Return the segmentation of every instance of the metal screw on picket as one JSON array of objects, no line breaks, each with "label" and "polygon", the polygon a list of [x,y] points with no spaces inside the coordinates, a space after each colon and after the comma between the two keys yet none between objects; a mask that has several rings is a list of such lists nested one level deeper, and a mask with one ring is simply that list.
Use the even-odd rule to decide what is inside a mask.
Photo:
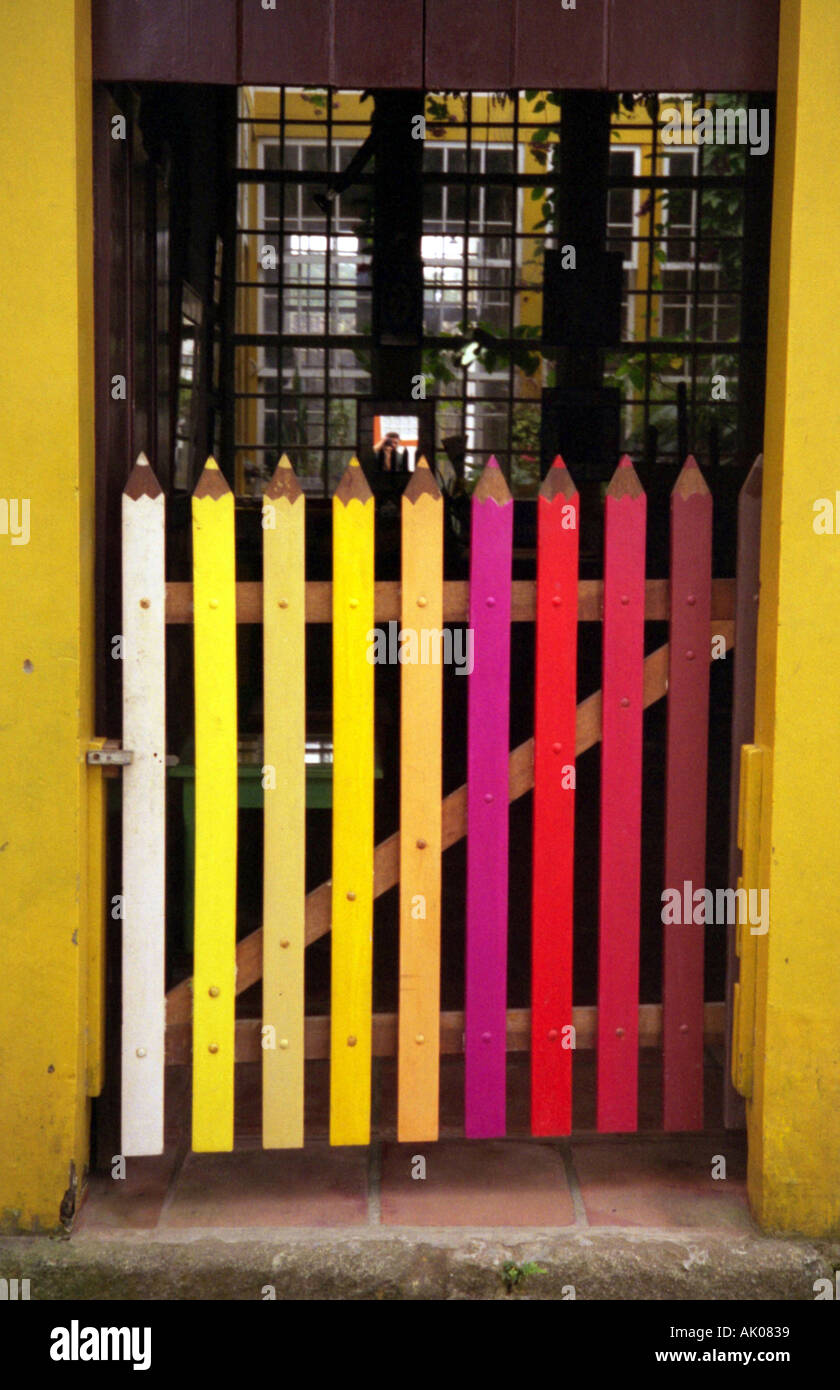
[{"label": "metal screw on picket", "polygon": [[486,793],[484,798],[485,802],[489,804],[493,801],[493,793]]},{"label": "metal screw on picket", "polygon": [[686,660],[695,660],[695,652],[692,650],[686,650]]},{"label": "metal screw on picket", "polygon": [[625,606],[629,605],[629,596],[625,595],[621,595],[621,605]]},{"label": "metal screw on picket", "polygon": [[284,599],[278,600],[278,607],[285,610],[288,606],[288,600]]},{"label": "metal screw on picket", "polygon": [[490,1032],[484,1032],[481,1036],[481,1040],[486,1043],[491,1041],[492,1036]]},{"label": "metal screw on picket", "polygon": [[616,1030],[616,1036],[622,1039],[625,1035],[625,1029],[619,1026]]},{"label": "metal screw on picket", "polygon": [[558,742],[553,744],[553,752],[558,755],[562,750],[562,744]]},{"label": "metal screw on picket", "polygon": [[359,600],[356,598],[351,598],[349,601],[349,606],[354,609],[358,607]]},{"label": "metal screw on picket", "polygon": [[689,606],[694,606],[696,603],[696,597],[692,594],[687,597],[686,601]]},{"label": "metal screw on picket", "polygon": [[150,606],[150,601],[147,597],[140,600],[140,607],[147,610]]},{"label": "metal screw on picket", "polygon": [[416,847],[421,850],[427,848],[427,842],[421,838],[416,841]]},{"label": "metal screw on picket", "polygon": [[138,1058],[142,1058],[146,1057],[147,1053],[147,1049],[143,1047],[136,1048],[136,1055]]},{"label": "metal screw on picket", "polygon": [[629,707],[630,703],[629,698],[623,697],[620,702],[621,707],[625,708]]},{"label": "metal screw on picket", "polygon": [[418,1034],[415,1040],[418,1045],[423,1044],[425,1040],[424,1035]]},{"label": "metal screw on picket", "polygon": [[212,1054],[218,1053],[219,1049],[219,1045],[216,1043],[210,1043],[208,1046],[208,1051]]},{"label": "metal screw on picket", "polygon": [[215,986],[210,986],[208,990],[209,995],[211,998],[215,998],[219,997],[220,992],[219,987]]},{"label": "metal screw on picket", "polygon": [[552,605],[556,607],[561,605],[562,600],[560,596],[556,595],[552,598]]},{"label": "metal screw on picket", "polygon": [[558,1034],[557,1029],[552,1028],[548,1032],[547,1036],[549,1041],[556,1041]]},{"label": "metal screw on picket", "polygon": [[680,1025],[679,1031],[683,1034],[689,1031],[687,1024],[684,1023]]},{"label": "metal screw on picket", "polygon": [[495,607],[495,598],[489,596],[486,600],[486,606],[490,608]]},{"label": "metal screw on picket", "polygon": [[209,600],[209,607],[212,609],[217,609],[219,606],[219,601],[216,597]]},{"label": "metal screw on picket", "polygon": [[346,895],[348,901],[356,901],[356,894],[353,892],[348,892]]},{"label": "metal screw on picket", "polygon": [[419,596],[417,600],[417,604],[420,608],[427,606],[427,598],[423,596]]},{"label": "metal screw on picket", "polygon": [[285,1038],[281,1038],[279,1041],[280,1048],[286,1050],[289,1046],[289,1040]]},{"label": "metal screw on picket", "polygon": [[288,939],[284,939],[280,941],[281,949],[288,949],[290,943]]},{"label": "metal screw on picket", "polygon": [[349,1035],[347,1041],[347,1045],[351,1047],[356,1046],[357,1042],[357,1037],[354,1035]]}]

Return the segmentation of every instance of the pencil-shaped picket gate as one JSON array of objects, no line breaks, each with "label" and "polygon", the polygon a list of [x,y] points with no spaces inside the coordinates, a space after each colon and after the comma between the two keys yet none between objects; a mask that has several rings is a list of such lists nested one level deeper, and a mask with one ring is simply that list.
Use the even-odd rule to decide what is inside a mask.
[{"label": "pencil-shaped picket gate", "polygon": [[305,499],[288,458],[284,454],[265,493],[263,507],[263,674],[264,742],[262,777],[264,810],[263,891],[263,959],[262,1138],[264,1148],[299,1147],[303,1145],[304,1058],[305,850],[306,846],[305,535]]},{"label": "pencil-shaped picket gate", "polygon": [[335,1145],[368,1144],[370,1136],[372,1032],[372,954],[374,838],[374,672],[372,644],[374,621],[374,500],[358,460],[353,460],[346,470],[333,497],[333,814],[331,1007],[330,1140]]},{"label": "pencil-shaped picket gate", "polygon": [[643,706],[646,498],[629,457],[624,456],[606,492],[604,560],[600,864],[598,1000],[597,1127],[600,1132],[629,1132],[637,1128]]},{"label": "pencil-shaped picket gate", "polygon": [[[192,1148],[220,1152],[234,1147],[234,1061],[262,1061],[262,1145],[280,1149],[303,1145],[305,1058],[330,1058],[330,1143],[362,1145],[370,1142],[372,1055],[397,1057],[397,1137],[405,1143],[435,1142],[440,1133],[440,1056],[462,1051],[465,1077],[464,1131],[469,1138],[505,1134],[507,1054],[531,1050],[531,1131],[538,1136],[569,1134],[572,1127],[572,1066],[576,1046],[597,1048],[596,1117],[601,1133],[636,1129],[639,1045],[663,1044],[663,1129],[703,1126],[703,1044],[718,1006],[703,1002],[703,925],[663,918],[663,1005],[640,1001],[643,709],[667,696],[664,888],[704,886],[710,635],[733,645],[735,601],[754,618],[754,543],[738,583],[711,579],[712,503],[695,461],[688,458],[672,494],[670,579],[645,579],[646,498],[629,458],[622,459],[605,494],[603,582],[579,579],[580,499],[561,458],[549,470],[537,502],[537,579],[513,581],[513,502],[496,460],[491,458],[472,493],[469,584],[444,580],[444,498],[423,459],[402,494],[402,583],[375,583],[374,499],[359,463],[349,464],[333,498],[333,584],[305,579],[305,498],[288,459],[282,457],[262,503],[263,581],[235,583],[234,495],[210,458],[192,498],[193,584],[165,582],[165,497],[142,456],[123,496],[123,932],[122,1151],[132,1155],[163,1151],[164,1062],[192,1060]],[[195,952],[193,977],[165,993],[166,622],[193,623],[195,700]],[[263,624],[263,917],[261,929],[236,942],[238,803],[254,805],[252,771],[238,768],[236,622]],[[306,892],[306,623],[332,623],[332,876]],[[576,761],[601,742],[598,1007],[573,1007]],[[374,844],[374,672],[385,621],[402,620],[399,828]],[[530,1011],[507,1002],[509,805],[533,787]],[[442,853],[466,838],[466,969],[463,1012],[442,1012]],[[465,784],[444,794],[443,663],[453,646],[452,626],[469,622]],[[756,938],[743,914],[735,935],[740,971],[733,998],[732,1080],[742,1096],[752,1087]],[[374,898],[399,886],[398,1012],[372,1015]],[[510,750],[511,621],[535,623],[534,737]],[[738,831],[743,860],[738,886],[755,883],[762,749],[750,744],[742,750]],[[332,1005],[329,1020],[305,1016],[305,949],[330,932]],[[603,624],[602,686],[576,702],[578,623]],[[263,978],[262,1018],[235,1018],[235,997]],[[644,656],[645,620],[670,623],[669,642]],[[92,830],[100,837],[105,806],[93,801]],[[106,762],[99,739],[88,760]],[[96,1045],[89,1085],[99,1085]]]},{"label": "pencil-shaped picket gate", "polygon": [[[704,925],[694,920],[693,893],[705,889],[712,544],[712,498],[694,458],[688,457],[671,496],[670,613],[665,810],[665,891],[684,904],[678,921],[667,921],[663,905],[663,1015],[664,1127],[666,1131],[700,1130],[703,1126],[704,969]],[[692,909],[689,921],[685,909],[687,895]]]},{"label": "pencil-shaped picket gate", "polygon": [[532,903],[531,1121],[534,1135],[568,1134],[571,1127],[573,1029],[572,1020],[572,980],[576,707],[578,603],[579,496],[561,458],[557,458],[547,475],[538,500]]},{"label": "pencil-shaped picket gate", "polygon": [[502,1136],[506,1129],[506,1020],[508,881],[508,815],[511,580],[513,522],[513,501],[496,459],[491,456],[472,495],[469,619],[474,651],[474,666],[469,678],[467,746],[467,873],[465,1044],[465,1132],[468,1138]]},{"label": "pencil-shaped picket gate", "polygon": [[164,1141],[166,716],[165,679],[165,496],[144,454],[139,455],[122,496],[122,615],[123,747],[132,753],[132,762],[124,767],[122,787],[122,1069],[121,1152],[126,1156],[163,1153]]},{"label": "pencil-shaped picket gate", "polygon": [[236,953],[237,825],[237,715],[234,498],[213,458],[208,461],[192,497],[194,608],[196,812],[193,1045],[192,1147],[196,1151],[224,1151],[233,1149]]},{"label": "pencil-shaped picket gate", "polygon": [[400,947],[398,1069],[398,1140],[417,1142],[438,1139],[440,1001],[442,726],[443,586],[443,507],[441,494],[425,459],[421,459],[402,496],[402,630],[411,647],[401,669],[400,756]]}]

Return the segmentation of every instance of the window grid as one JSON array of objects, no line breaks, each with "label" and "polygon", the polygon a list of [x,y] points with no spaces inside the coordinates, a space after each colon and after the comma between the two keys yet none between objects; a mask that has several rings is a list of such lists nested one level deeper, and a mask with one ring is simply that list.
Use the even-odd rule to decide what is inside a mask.
[{"label": "window grid", "polygon": [[[286,89],[276,89],[276,119],[242,114],[238,201],[240,246],[253,236],[278,246],[273,269],[237,280],[237,297],[257,292],[257,331],[240,331],[234,336],[238,351],[255,350],[259,361],[256,388],[239,374],[236,402],[257,401],[256,439],[236,439],[236,450],[269,457],[284,448],[317,488],[328,492],[355,444],[355,399],[370,394],[366,356],[370,351],[369,283],[361,272],[368,253],[349,210],[356,196],[372,185],[369,172],[322,213],[313,213],[311,198],[358,144],[359,116],[339,117],[334,93],[326,93],[310,118],[289,115]],[[493,99],[469,92],[462,97],[460,119],[448,126],[458,140],[427,138],[424,150],[424,350],[446,354],[454,368],[452,381],[432,384],[438,400],[438,449],[447,433],[466,435],[468,472],[475,472],[493,451],[508,472],[524,447],[514,442],[516,423],[533,419],[542,387],[556,380],[554,350],[523,334],[525,300],[542,295],[541,272],[529,269],[553,240],[553,228],[525,226],[534,188],[544,188],[549,201],[557,186],[554,140],[545,141],[546,165],[540,173],[527,165],[526,150],[540,126],[522,93],[513,93],[505,109],[491,110]],[[652,429],[659,430],[658,458],[676,456],[676,404],[681,388],[686,391],[690,435],[696,436],[709,376],[722,361],[737,380],[740,285],[723,263],[738,264],[743,228],[732,232],[708,223],[705,198],[722,190],[744,189],[744,176],[722,171],[706,153],[662,146],[659,113],[648,121],[613,119],[607,245],[623,251],[622,344],[606,353],[606,380],[623,384],[623,447],[645,453]],[[499,339],[495,369],[457,360],[467,341],[458,328],[482,320]],[[516,367],[513,350],[524,346],[541,356],[541,369],[530,377]],[[257,226],[250,226],[254,205],[247,192],[257,182]],[[615,369],[629,360],[638,365],[632,377]],[[248,156],[249,126],[251,150],[260,150],[257,168]]]}]

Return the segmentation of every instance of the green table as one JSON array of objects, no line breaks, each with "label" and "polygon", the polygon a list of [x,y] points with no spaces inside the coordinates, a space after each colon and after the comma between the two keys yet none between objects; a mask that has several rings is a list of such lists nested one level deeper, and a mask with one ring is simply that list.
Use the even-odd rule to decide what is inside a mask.
[{"label": "green table", "polygon": [[[195,788],[194,742],[190,738],[177,765],[169,769],[169,776],[181,782],[184,837],[184,947],[192,951],[194,914],[196,801]],[[306,789],[306,809],[331,809],[332,803],[333,744],[330,738],[308,738],[305,745]],[[243,809],[262,809],[264,790],[262,784],[263,752],[261,739],[240,739],[238,746],[238,808]],[[381,780],[383,774],[377,750],[374,777]]]}]

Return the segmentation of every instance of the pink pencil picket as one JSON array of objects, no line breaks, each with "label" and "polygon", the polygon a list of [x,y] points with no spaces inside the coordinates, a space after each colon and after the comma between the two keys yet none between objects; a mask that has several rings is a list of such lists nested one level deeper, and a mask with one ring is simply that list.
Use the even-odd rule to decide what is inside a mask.
[{"label": "pink pencil picket", "polygon": [[600,1132],[635,1131],[637,1124],[641,834],[646,498],[629,457],[623,456],[606,493],[604,580],[602,716],[597,1101],[597,1127]]},{"label": "pink pencil picket", "polygon": [[513,501],[495,458],[491,457],[472,495],[470,586],[470,621],[474,645],[474,667],[468,679],[467,870],[465,1045],[465,1132],[468,1137],[494,1137],[506,1133],[506,1005],[508,865],[508,803],[511,576],[513,521]]}]

